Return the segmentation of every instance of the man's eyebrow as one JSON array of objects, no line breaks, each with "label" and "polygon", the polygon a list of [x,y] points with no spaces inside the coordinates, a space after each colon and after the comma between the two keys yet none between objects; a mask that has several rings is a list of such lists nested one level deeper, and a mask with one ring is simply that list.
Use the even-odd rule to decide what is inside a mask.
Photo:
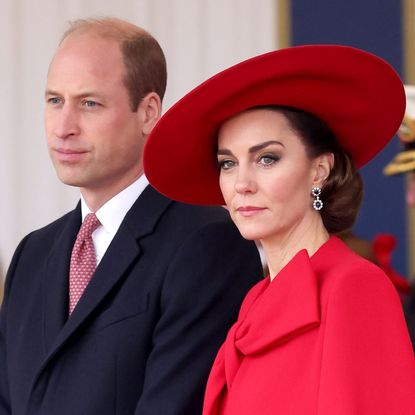
[{"label": "man's eyebrow", "polygon": [[[92,96],[95,97],[100,97],[102,96],[98,93],[92,90],[87,90],[73,96],[74,97],[78,99],[80,98],[84,98]],[[62,94],[55,90],[51,89],[46,89],[45,92],[45,96],[50,96],[50,95],[54,96],[58,96],[62,95]]]},{"label": "man's eyebrow", "polygon": [[46,89],[45,92],[45,96],[54,95],[59,95],[59,93],[58,92],[51,89]]}]

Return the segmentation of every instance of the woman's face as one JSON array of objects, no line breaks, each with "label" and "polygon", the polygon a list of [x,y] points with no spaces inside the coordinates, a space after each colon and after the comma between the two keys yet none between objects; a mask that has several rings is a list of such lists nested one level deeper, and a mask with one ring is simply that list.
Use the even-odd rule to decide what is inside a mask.
[{"label": "woman's face", "polygon": [[319,213],[312,208],[311,188],[315,185],[321,184],[319,162],[318,158],[310,160],[306,153],[306,148],[297,133],[293,131],[284,115],[278,112],[264,109],[256,109],[243,112],[226,121],[220,128],[218,139],[218,151],[217,155],[220,168],[220,186],[227,206],[232,218],[245,239],[259,239],[263,241],[274,237],[283,238],[302,228]]}]

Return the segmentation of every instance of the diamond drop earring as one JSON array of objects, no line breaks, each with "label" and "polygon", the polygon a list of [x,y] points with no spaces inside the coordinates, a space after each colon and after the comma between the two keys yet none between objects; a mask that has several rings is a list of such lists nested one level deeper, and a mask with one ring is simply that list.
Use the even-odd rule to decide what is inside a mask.
[{"label": "diamond drop earring", "polygon": [[321,193],[321,188],[319,187],[313,187],[311,191],[311,195],[314,196],[315,200],[313,202],[313,208],[318,211],[322,209],[323,207],[323,203],[321,199],[319,197]]}]

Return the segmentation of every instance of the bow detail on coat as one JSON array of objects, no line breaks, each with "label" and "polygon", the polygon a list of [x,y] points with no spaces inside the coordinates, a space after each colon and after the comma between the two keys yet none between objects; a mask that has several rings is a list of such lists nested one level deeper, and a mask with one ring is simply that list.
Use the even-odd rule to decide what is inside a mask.
[{"label": "bow detail on coat", "polygon": [[307,331],[318,326],[320,322],[319,308],[318,282],[309,257],[306,250],[302,250],[282,269],[272,282],[268,278],[255,286],[248,294],[242,306],[238,320],[229,331],[227,338],[218,355],[210,377],[216,378],[215,383],[222,377],[222,386],[226,382],[228,389],[230,389],[240,366],[244,356],[251,356],[277,347]]}]

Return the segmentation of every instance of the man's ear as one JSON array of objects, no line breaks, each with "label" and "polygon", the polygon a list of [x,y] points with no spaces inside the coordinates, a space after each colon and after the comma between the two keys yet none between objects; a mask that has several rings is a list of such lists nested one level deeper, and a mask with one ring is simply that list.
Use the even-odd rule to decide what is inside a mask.
[{"label": "man's ear", "polygon": [[158,94],[154,92],[150,92],[142,99],[139,105],[138,110],[138,116],[141,118],[142,126],[143,135],[148,136],[156,123],[161,116],[162,107],[161,100]]},{"label": "man's ear", "polygon": [[324,153],[314,159],[314,171],[313,184],[314,186],[323,187],[324,183],[327,179],[334,165],[334,157],[333,153]]}]

